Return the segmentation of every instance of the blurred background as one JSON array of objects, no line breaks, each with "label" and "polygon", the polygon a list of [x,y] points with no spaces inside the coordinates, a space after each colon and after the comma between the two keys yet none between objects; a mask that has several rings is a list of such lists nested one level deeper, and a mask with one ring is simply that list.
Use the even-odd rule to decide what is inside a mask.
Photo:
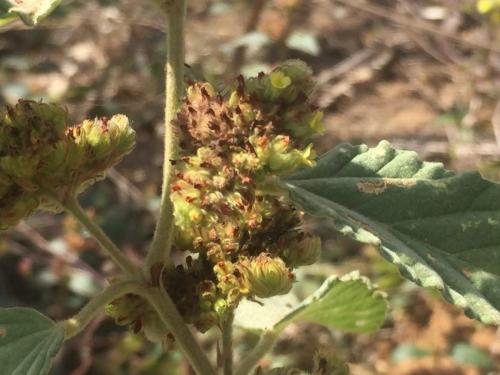
[{"label": "blurred background", "polygon": [[[313,67],[317,80],[314,102],[325,110],[326,134],[315,142],[319,154],[342,142],[374,144],[385,138],[398,147],[416,150],[424,159],[444,162],[447,167],[460,170],[473,168],[480,162],[500,155],[500,2],[496,0],[365,0],[188,0],[186,75],[189,79],[207,79],[220,88],[240,73],[249,77],[289,58],[301,58]],[[165,41],[163,18],[147,1],[125,0],[67,0],[34,31],[17,21],[0,26],[0,104],[14,103],[21,97],[65,104],[75,124],[86,118],[124,113],[132,120],[138,137],[137,147],[105,180],[93,186],[81,199],[88,212],[131,258],[138,258],[144,254],[153,232],[161,177]],[[468,319],[458,309],[443,302],[436,294],[401,279],[393,266],[383,261],[374,249],[334,234],[327,224],[310,221],[306,224],[325,238],[322,262],[299,271],[298,296],[304,296],[313,291],[327,275],[344,273],[358,268],[388,293],[392,308],[383,329],[372,335],[350,335],[303,323],[286,330],[273,355],[263,365],[292,365],[308,371],[315,350],[327,348],[348,361],[353,374],[444,375],[500,374],[500,331]],[[11,231],[0,233],[0,306],[30,305],[56,319],[68,318],[117,271],[103,257],[95,241],[72,219],[63,215],[37,214]],[[160,346],[148,343],[103,317],[95,321],[86,332],[68,342],[53,369],[53,375],[123,375],[190,374],[190,369],[175,348],[165,353]],[[258,340],[255,336],[237,330],[238,354]],[[202,337],[204,347],[214,353],[218,332],[212,331]]]}]

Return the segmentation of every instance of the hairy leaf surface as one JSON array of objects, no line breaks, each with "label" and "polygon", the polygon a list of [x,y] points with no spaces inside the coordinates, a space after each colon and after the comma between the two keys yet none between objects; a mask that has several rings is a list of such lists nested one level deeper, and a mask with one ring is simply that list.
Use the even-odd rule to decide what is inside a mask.
[{"label": "hairy leaf surface", "polygon": [[34,310],[26,308],[0,308],[0,373],[7,375],[47,375],[50,368],[52,358],[57,354],[64,340],[64,330],[51,320]]},{"label": "hairy leaf surface", "polygon": [[307,212],[313,215],[333,219],[334,226],[341,232],[359,241],[377,246],[384,257],[399,266],[402,275],[422,286],[440,289],[447,300],[463,308],[468,315],[488,324],[500,324],[500,186],[485,180],[476,172],[458,174],[445,170],[441,163],[421,162],[415,152],[394,149],[388,142],[383,141],[376,147],[340,145],[320,158],[315,168],[300,171],[284,182],[292,199]]},{"label": "hairy leaf surface", "polygon": [[[249,329],[273,329],[279,331],[291,323],[299,321],[305,321],[320,324],[324,326],[349,332],[367,333],[377,330],[384,321],[387,306],[385,298],[382,294],[373,289],[366,278],[360,276],[358,272],[353,272],[342,277],[333,276],[327,279],[315,293],[300,303],[294,305],[283,303],[278,303],[278,309],[272,298],[263,300],[261,304],[248,301],[240,306],[236,313],[236,324]],[[279,296],[284,303],[283,296]]]}]

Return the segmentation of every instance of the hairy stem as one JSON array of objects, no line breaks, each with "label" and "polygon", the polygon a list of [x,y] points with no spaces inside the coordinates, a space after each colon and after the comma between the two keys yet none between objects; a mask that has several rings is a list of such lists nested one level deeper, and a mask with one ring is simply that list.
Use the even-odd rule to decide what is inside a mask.
[{"label": "hairy stem", "polygon": [[183,94],[184,58],[184,27],[186,8],[186,0],[174,0],[165,7],[167,18],[167,58],[165,67],[166,77],[165,129],[164,136],[164,157],[162,190],[159,219],[155,231],[153,241],[146,260],[144,272],[148,275],[152,266],[158,263],[168,264],[170,260],[170,254],[173,232],[173,205],[170,198],[170,185],[173,172],[172,161],[176,159],[177,151],[177,142],[173,123]]},{"label": "hairy stem", "polygon": [[136,293],[141,287],[141,285],[135,281],[123,281],[109,286],[95,296],[73,317],[60,323],[65,331],[65,338],[66,340],[78,334],[101,312],[103,307],[122,295],[129,293]]},{"label": "hairy stem", "polygon": [[182,317],[177,310],[175,305],[163,288],[144,288],[139,294],[148,300],[158,313],[160,318],[167,328],[173,335],[182,352],[188,360],[198,375],[217,375],[211,364],[184,321]]},{"label": "hairy stem", "polygon": [[235,375],[246,375],[250,374],[252,370],[256,367],[259,361],[271,350],[272,350],[278,338],[279,333],[274,331],[268,331],[264,333],[259,342],[250,353],[246,354],[244,358],[235,372]]},{"label": "hairy stem", "polygon": [[233,330],[234,312],[230,312],[225,318],[222,325],[222,345],[223,355],[224,375],[233,375],[233,344],[232,346],[233,338]]},{"label": "hairy stem", "polygon": [[63,203],[64,208],[76,218],[85,228],[99,243],[101,247],[112,260],[121,268],[123,272],[130,276],[134,277],[139,275],[137,267],[128,259],[95,222],[90,219],[78,202],[76,198],[72,198]]}]

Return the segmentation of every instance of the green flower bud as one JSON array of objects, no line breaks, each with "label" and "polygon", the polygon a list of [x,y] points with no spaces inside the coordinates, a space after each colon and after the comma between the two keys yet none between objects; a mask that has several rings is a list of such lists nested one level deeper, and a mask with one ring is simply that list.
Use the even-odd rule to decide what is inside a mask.
[{"label": "green flower bud", "polygon": [[285,114],[284,119],[283,128],[288,130],[295,139],[306,140],[316,135],[321,134],[326,130],[323,121],[323,112],[319,111],[300,113],[296,113],[293,111],[289,111]]},{"label": "green flower bud", "polygon": [[243,264],[242,270],[249,290],[251,294],[261,298],[265,298],[288,293],[293,285],[294,277],[281,258],[272,258],[265,254],[260,255],[251,259]]},{"label": "green flower bud", "polygon": [[214,311],[220,316],[224,316],[228,310],[229,308],[228,303],[223,299],[219,299],[215,302],[214,307]]},{"label": "green flower bud", "polygon": [[297,235],[293,235],[288,238],[286,246],[287,246],[283,251],[283,257],[285,260],[287,265],[293,268],[313,264],[318,260],[321,253],[321,239],[317,236],[300,233]]},{"label": "green flower bud", "polygon": [[121,160],[121,158],[132,150],[135,144],[135,133],[129,125],[127,117],[123,115],[116,115],[109,119],[86,120],[81,124],[70,129],[70,135],[80,152],[84,158],[85,164],[83,167],[89,169],[95,173],[103,172]]},{"label": "green flower bud", "polygon": [[[119,114],[108,120],[85,121],[82,125],[68,128],[68,116],[66,110],[55,105],[24,100],[20,100],[15,106],[0,110],[0,181],[0,194],[0,205],[6,210],[2,213],[0,227],[6,228],[37,209],[60,210],[55,200],[63,201],[70,196],[77,194],[93,182],[103,177],[105,170],[118,162],[134,146],[134,132],[129,126],[127,118]],[[21,202],[5,201],[22,198]],[[46,194],[50,192],[50,199]]]},{"label": "green flower bud", "polygon": [[310,94],[314,86],[313,73],[311,69],[307,64],[300,60],[287,60],[279,65],[274,71],[280,72],[289,77],[293,85],[299,90],[306,95]]},{"label": "green flower bud", "polygon": [[314,85],[311,69],[304,63],[298,60],[290,60],[281,64],[277,67],[269,74],[261,74],[257,77],[247,80],[246,85],[248,92],[256,94],[259,99],[264,103],[281,103],[291,104],[295,102],[300,95],[303,95],[305,99],[311,92]]},{"label": "green flower bud", "polygon": [[0,159],[0,167],[6,175],[8,175],[12,181],[19,185],[28,191],[36,191],[38,187],[37,186],[33,179],[37,171],[39,161],[36,155],[21,155],[17,156],[5,156]]},{"label": "green flower bud", "polygon": [[25,100],[20,100],[14,107],[8,106],[2,111],[0,111],[0,149],[3,154],[7,154],[13,156],[18,155],[43,153],[47,151],[47,147],[53,144],[63,137],[65,129],[67,125],[67,112],[62,108],[55,105]]},{"label": "green flower bud", "polygon": [[145,303],[143,299],[136,295],[131,294],[127,294],[118,298],[106,306],[105,309],[106,314],[115,320],[116,324],[121,325],[130,325],[141,319],[143,307]]},{"label": "green flower bud", "polygon": [[291,144],[291,139],[287,136],[279,135],[269,140],[266,136],[260,137],[254,136],[250,137],[250,141],[254,148],[262,164],[267,166],[272,172],[281,175],[289,173],[301,167],[312,167],[315,163],[316,154],[311,144],[309,145],[303,150],[293,148]]},{"label": "green flower bud", "polygon": [[0,198],[0,230],[5,230],[18,224],[21,220],[34,212],[37,208],[39,204],[39,201],[35,195],[29,193],[25,193],[14,187],[6,193]]}]

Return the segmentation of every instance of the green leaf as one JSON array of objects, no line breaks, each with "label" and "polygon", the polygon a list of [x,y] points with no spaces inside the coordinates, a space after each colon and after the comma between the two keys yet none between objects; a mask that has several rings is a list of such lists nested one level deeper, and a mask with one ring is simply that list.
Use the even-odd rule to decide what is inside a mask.
[{"label": "green leaf", "polygon": [[430,351],[419,347],[413,344],[401,344],[392,352],[391,357],[392,362],[397,364],[409,359],[422,358],[428,356],[432,354]]},{"label": "green leaf", "polygon": [[328,278],[316,292],[305,300],[274,326],[280,328],[297,321],[306,321],[323,325],[332,328],[350,332],[364,333],[376,331],[384,321],[387,307],[385,296],[381,292],[374,291],[367,278],[361,276],[355,271],[340,278],[333,276]]},{"label": "green leaf", "polygon": [[452,352],[452,356],[456,363],[464,364],[473,365],[481,368],[488,369],[493,366],[493,360],[491,356],[486,352],[467,343],[457,343],[453,348]]},{"label": "green leaf", "polygon": [[467,314],[487,324],[500,325],[500,186],[482,179],[476,171],[458,174],[445,170],[441,163],[420,162],[415,152],[394,149],[388,142],[382,141],[377,147],[370,149],[366,146],[340,145],[320,158],[314,168],[300,171],[284,182],[292,199],[307,212],[313,215],[331,218],[337,230],[362,242],[376,245],[384,257],[398,266],[402,275],[422,286],[440,289],[447,300],[464,309]]},{"label": "green leaf", "polygon": [[9,13],[13,14],[17,14],[23,21],[25,23],[30,26],[34,26],[38,24],[41,20],[49,15],[59,4],[62,0],[5,0],[10,6]]},{"label": "green leaf", "polygon": [[[247,310],[244,314],[239,307],[236,313],[236,324],[250,329],[273,329],[279,332],[292,322],[305,321],[320,324],[332,328],[350,332],[371,332],[377,330],[384,321],[387,306],[385,298],[381,293],[374,291],[366,278],[359,276],[359,272],[353,272],[340,278],[335,276],[329,277],[314,294],[295,306],[280,306],[276,309],[274,302],[262,304],[249,302],[241,308]],[[249,322],[243,317],[253,315]],[[276,311],[281,311],[281,318]]]},{"label": "green leaf", "polygon": [[34,310],[25,308],[0,308],[0,355],[1,373],[7,375],[47,375],[50,368],[52,358],[57,354],[64,340],[64,329],[56,324],[51,320]]}]

